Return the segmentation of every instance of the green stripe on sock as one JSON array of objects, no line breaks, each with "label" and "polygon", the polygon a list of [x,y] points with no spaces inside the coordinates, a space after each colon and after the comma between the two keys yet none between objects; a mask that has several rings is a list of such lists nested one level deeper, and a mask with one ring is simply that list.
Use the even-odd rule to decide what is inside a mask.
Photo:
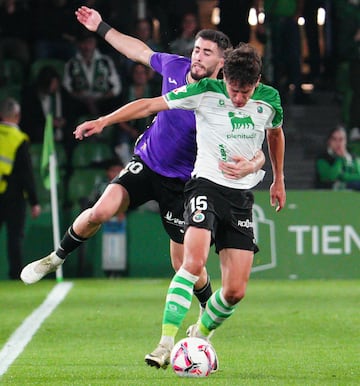
[{"label": "green stripe on sock", "polygon": [[192,294],[188,291],[184,290],[186,289],[175,287],[177,288],[172,288],[168,290],[168,296],[171,295],[177,295],[185,298],[186,300],[191,301],[192,297]]},{"label": "green stripe on sock", "polygon": [[211,312],[212,312],[218,317],[226,318],[228,315],[228,313],[225,313],[221,312],[217,309],[215,307],[212,303],[208,302],[207,306]]},{"label": "green stripe on sock", "polygon": [[173,279],[173,282],[176,282],[192,288],[193,287],[194,283],[181,276],[178,275],[180,274],[176,274]]},{"label": "green stripe on sock", "polygon": [[219,325],[219,323],[217,323],[212,319],[211,319],[209,315],[205,312],[202,317],[201,320],[201,324],[199,325],[202,325],[207,329],[210,331],[211,330],[218,327]]},{"label": "green stripe on sock", "polygon": [[182,268],[181,267],[177,274],[173,278],[168,289],[165,308],[163,315],[163,336],[175,336],[190,307],[193,294],[193,287],[198,278],[197,276],[191,274]]},{"label": "green stripe on sock", "polygon": [[[216,328],[222,324],[225,320],[231,316],[235,309],[235,306],[230,306],[226,305],[221,301],[220,292],[222,290],[218,289],[212,296],[208,301],[206,310],[201,319],[201,323],[209,330]],[[210,316],[209,311],[214,315],[214,319]],[[224,310],[219,312],[218,308],[222,308]]]},{"label": "green stripe on sock", "polygon": [[222,301],[221,297],[220,295],[221,291],[220,289],[215,292],[215,298],[217,303],[222,307],[226,309],[230,308],[228,307],[230,306],[225,305]]}]

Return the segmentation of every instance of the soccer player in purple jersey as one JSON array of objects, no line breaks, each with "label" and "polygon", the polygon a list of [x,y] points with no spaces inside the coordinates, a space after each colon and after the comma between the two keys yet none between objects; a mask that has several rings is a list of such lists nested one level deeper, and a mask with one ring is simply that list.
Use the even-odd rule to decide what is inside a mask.
[{"label": "soccer player in purple jersey", "polygon": [[[193,169],[196,153],[195,128],[195,117],[192,111],[175,110],[160,112],[152,124],[138,140],[133,157],[123,172],[110,183],[102,195],[92,208],[87,209],[80,214],[66,232],[58,248],[47,256],[28,265],[22,270],[21,279],[27,284],[34,284],[62,264],[67,256],[98,231],[102,224],[115,215],[137,207],[150,200],[156,200],[159,204],[162,223],[170,238],[170,252],[172,264],[175,271],[180,268],[183,258],[183,238],[184,184],[188,180]],[[112,28],[102,21],[100,13],[83,5],[76,12],[77,20],[91,31],[95,31],[117,50],[131,60],[148,65],[163,76],[162,94],[185,84],[196,82],[205,77],[216,78],[223,65],[223,52],[232,45],[227,36],[216,30],[203,30],[198,33],[191,59],[175,55],[155,52],[140,40],[123,34]],[[219,167],[228,178],[238,179],[261,168],[265,161],[264,155],[260,149],[255,157],[250,161],[241,156],[233,157],[233,162],[220,162]],[[205,268],[195,286],[195,292],[203,309],[212,293],[210,281]]]}]

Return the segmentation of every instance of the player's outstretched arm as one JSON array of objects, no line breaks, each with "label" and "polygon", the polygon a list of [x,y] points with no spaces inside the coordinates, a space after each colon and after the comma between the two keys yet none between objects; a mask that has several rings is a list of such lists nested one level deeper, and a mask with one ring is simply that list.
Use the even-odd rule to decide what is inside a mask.
[{"label": "player's outstretched arm", "polygon": [[79,125],[78,125],[73,133],[76,139],[82,140],[84,137],[88,137],[102,132],[105,127],[121,122],[125,122],[130,120],[142,118],[155,114],[163,110],[167,110],[168,106],[163,97],[150,98],[143,98],[129,103],[116,110],[111,113],[94,120],[86,121]]},{"label": "player's outstretched arm", "polygon": [[153,52],[153,50],[140,40],[136,38],[123,34],[107,25],[103,20],[99,12],[91,8],[84,6],[82,6],[75,11],[75,14],[78,21],[91,31],[96,32],[101,36],[112,46],[119,52],[134,61],[149,65],[150,58]]},{"label": "player's outstretched arm", "polygon": [[273,182],[270,187],[270,202],[272,206],[276,206],[276,212],[280,211],[285,205],[286,200],[286,196],[284,178],[284,161],[285,143],[285,139],[284,134],[282,128],[275,129],[267,129],[267,139],[269,151],[269,154],[272,166],[273,176]]}]

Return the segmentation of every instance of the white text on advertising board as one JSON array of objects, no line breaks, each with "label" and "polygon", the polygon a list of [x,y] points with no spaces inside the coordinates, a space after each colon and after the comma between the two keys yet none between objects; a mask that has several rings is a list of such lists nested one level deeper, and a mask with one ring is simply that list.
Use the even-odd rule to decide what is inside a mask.
[{"label": "white text on advertising board", "polygon": [[[314,255],[320,254],[325,255],[335,255],[350,254],[355,250],[360,250],[360,237],[352,225],[292,225],[288,227],[288,231],[295,234],[295,240],[296,254],[300,255],[311,252]],[[310,250],[306,250],[310,247]]]}]

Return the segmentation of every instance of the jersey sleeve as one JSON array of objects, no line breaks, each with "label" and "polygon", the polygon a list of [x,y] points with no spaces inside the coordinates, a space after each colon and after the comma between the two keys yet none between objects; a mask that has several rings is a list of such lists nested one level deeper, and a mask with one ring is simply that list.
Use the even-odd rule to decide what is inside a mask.
[{"label": "jersey sleeve", "polygon": [[281,105],[281,101],[279,93],[276,89],[268,85],[260,84],[255,93],[252,99],[260,100],[270,106],[273,112],[266,123],[265,127],[268,129],[273,129],[282,127],[283,123],[283,110]]},{"label": "jersey sleeve", "polygon": [[268,98],[268,103],[270,104],[273,110],[273,115],[272,113],[271,117],[267,123],[266,128],[268,128],[273,129],[282,127],[283,123],[283,110],[282,108],[279,94],[277,90],[273,89],[274,93],[271,93],[269,100]]},{"label": "jersey sleeve", "polygon": [[207,90],[208,86],[207,81],[204,79],[198,82],[186,85],[179,87],[164,95],[164,98],[167,104],[170,109],[177,109],[175,108],[190,110],[196,110],[201,103],[203,96]]},{"label": "jersey sleeve", "polygon": [[167,66],[172,64],[173,63],[171,62],[178,61],[180,57],[178,55],[165,53],[158,52],[154,52],[151,56],[150,60],[150,64],[151,68],[163,76]]}]

